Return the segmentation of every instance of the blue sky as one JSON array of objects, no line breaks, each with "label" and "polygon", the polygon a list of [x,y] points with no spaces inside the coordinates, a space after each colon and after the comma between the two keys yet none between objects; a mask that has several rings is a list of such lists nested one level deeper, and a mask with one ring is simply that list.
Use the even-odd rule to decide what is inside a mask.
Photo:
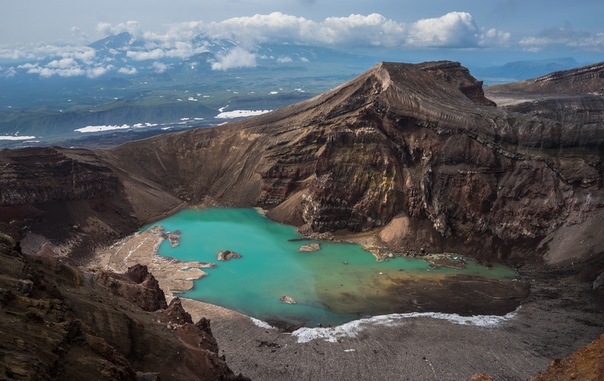
[{"label": "blue sky", "polygon": [[348,49],[427,52],[436,57],[439,51],[471,52],[510,61],[517,59],[535,59],[573,56],[583,61],[604,61],[604,0],[373,0],[171,0],[105,0],[101,2],[77,0],[4,0],[0,14],[0,59],[26,59],[36,51],[41,55],[65,45],[82,46],[113,33],[128,31],[138,36],[168,43],[174,55],[187,49],[184,42],[199,33],[217,37],[231,36],[240,39],[243,47],[266,41],[313,44]]}]

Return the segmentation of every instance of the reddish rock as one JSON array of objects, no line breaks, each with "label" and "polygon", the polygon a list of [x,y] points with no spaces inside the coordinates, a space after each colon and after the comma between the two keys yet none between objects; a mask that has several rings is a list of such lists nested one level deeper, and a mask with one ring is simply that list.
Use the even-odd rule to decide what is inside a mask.
[{"label": "reddish rock", "polygon": [[193,324],[191,316],[183,307],[180,298],[176,297],[171,300],[171,301],[168,307],[156,312],[157,319],[161,322],[165,323],[182,324],[188,323]]},{"label": "reddish rock", "polygon": [[571,380],[590,381],[599,381],[604,380],[604,333],[591,343],[575,352],[567,358],[553,360],[546,371],[529,381],[567,381]]},{"label": "reddish rock", "polygon": [[155,311],[167,308],[164,292],[161,289],[157,280],[148,271],[147,266],[138,264],[130,267],[126,273],[122,275],[103,271],[99,272],[98,282],[103,285],[109,288],[114,295],[122,297],[146,311]]},{"label": "reddish rock", "polygon": [[[157,315],[143,310],[121,297],[116,298],[114,290],[123,291],[149,282],[149,274],[141,265],[131,269],[129,276],[106,273],[97,276],[63,264],[52,258],[21,255],[14,240],[0,233],[0,324],[3,334],[0,349],[0,373],[5,379],[78,381],[83,380],[120,380],[124,381],[147,380],[162,381],[199,380],[249,380],[243,376],[234,374],[218,354],[218,348],[209,328],[209,320],[203,319],[194,325],[178,301],[172,303],[166,314],[176,321],[186,320],[185,324],[175,324],[169,328],[157,322]],[[100,278],[110,285],[104,286],[94,280]],[[132,279],[143,282],[135,284]]]}]

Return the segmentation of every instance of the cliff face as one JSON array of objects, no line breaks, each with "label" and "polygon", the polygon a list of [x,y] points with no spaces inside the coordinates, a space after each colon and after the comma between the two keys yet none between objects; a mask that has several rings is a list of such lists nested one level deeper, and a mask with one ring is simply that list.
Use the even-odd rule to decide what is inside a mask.
[{"label": "cliff face", "polygon": [[0,195],[0,205],[19,205],[71,200],[107,198],[117,194],[122,188],[117,176],[106,167],[99,163],[91,152],[83,150],[60,151],[55,148],[30,148],[8,152],[0,157],[0,181],[2,188]]},{"label": "cliff face", "polygon": [[[458,63],[437,62],[415,65],[382,63],[354,80],[311,100],[286,107],[265,115],[207,130],[198,130],[131,143],[98,153],[103,159],[127,173],[136,173],[173,191],[180,197],[195,203],[204,200],[226,205],[259,205],[271,209],[269,215],[277,220],[304,225],[317,233],[342,229],[357,232],[383,227],[380,238],[392,248],[413,251],[425,246],[443,250],[455,250],[482,258],[537,257],[548,249],[548,243],[572,240],[570,229],[581,230],[582,235],[592,235],[593,221],[600,221],[602,205],[604,129],[595,124],[563,123],[497,108],[482,92],[480,84]],[[580,250],[566,246],[556,256],[561,262],[569,256],[580,257],[602,253],[604,241],[592,240]]]},{"label": "cliff face", "polygon": [[581,124],[584,128],[597,128],[604,123],[604,62],[570,70],[557,72],[537,78],[509,84],[493,86],[486,89],[487,94],[499,104],[509,110],[538,117],[551,119],[568,124]]},{"label": "cliff face", "polygon": [[0,230],[20,239],[27,254],[44,253],[60,256],[69,255],[71,260],[80,261],[91,255],[95,246],[108,244],[132,232],[144,222],[161,218],[165,212],[177,207],[183,202],[162,189],[159,185],[138,180],[135,173],[124,175],[101,161],[93,151],[48,147],[0,151]]},{"label": "cliff face", "polygon": [[[604,130],[599,122],[582,112],[566,113],[557,120],[497,107],[482,93],[482,84],[471,76],[466,68],[452,61],[415,64],[381,63],[359,77],[311,100],[291,105],[258,117],[209,129],[199,129],[153,138],[95,152],[52,149],[40,153],[52,159],[25,160],[32,165],[8,172],[0,181],[11,189],[22,181],[11,182],[15,176],[26,179],[46,164],[50,179],[66,189],[47,191],[45,182],[26,181],[21,202],[18,189],[5,193],[13,216],[26,208],[17,204],[29,200],[41,214],[29,230],[41,235],[54,216],[63,213],[64,205],[71,205],[56,221],[72,221],[68,228],[57,231],[54,237],[69,237],[77,243],[106,229],[105,237],[96,241],[109,241],[142,222],[158,218],[182,204],[212,203],[229,206],[260,206],[270,209],[269,216],[280,221],[304,226],[307,232],[366,231],[378,228],[377,237],[394,250],[415,251],[428,246],[433,250],[452,250],[488,260],[496,258],[540,258],[545,254],[551,263],[585,259],[603,252],[604,239],[596,232],[603,218]],[[31,155],[31,151],[0,152],[3,161],[15,167],[18,157]],[[557,73],[551,81],[566,80],[567,76]],[[87,216],[93,216],[99,223],[91,224]],[[83,231],[73,232],[74,225]]]},{"label": "cliff face", "polygon": [[[22,255],[12,239],[0,233],[0,319],[3,335],[0,351],[0,373],[9,379],[30,380],[87,380],[91,379],[118,380],[246,380],[241,376],[235,376],[218,354],[218,349],[206,319],[194,324],[176,300],[168,307],[154,279],[142,268],[134,268],[125,275],[88,273],[62,264],[53,259]],[[147,299],[138,299],[144,310],[126,300],[133,296],[143,296]]]}]

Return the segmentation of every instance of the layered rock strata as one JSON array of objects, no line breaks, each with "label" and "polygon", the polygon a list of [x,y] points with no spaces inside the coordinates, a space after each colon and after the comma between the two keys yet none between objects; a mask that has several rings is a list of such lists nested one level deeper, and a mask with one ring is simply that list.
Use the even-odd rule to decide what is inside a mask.
[{"label": "layered rock strata", "polygon": [[[318,97],[261,116],[211,129],[202,129],[131,143],[98,153],[103,159],[125,172],[134,173],[174,191],[180,197],[195,203],[209,200],[222,205],[248,206],[257,205],[270,209],[269,216],[279,221],[308,226],[311,232],[330,232],[344,230],[360,232],[382,227],[381,243],[398,251],[419,252],[420,247],[431,247],[431,251],[457,251],[487,260],[540,258],[554,241],[576,242],[556,255],[556,263],[590,257],[601,252],[604,244],[592,234],[602,217],[604,129],[592,124],[563,123],[498,108],[482,94],[480,84],[459,63],[434,62],[415,65],[382,63],[352,81]],[[570,230],[592,237],[579,246]]]},{"label": "layered rock strata", "polygon": [[[355,79],[320,96],[257,117],[217,127],[165,135],[104,150],[93,151],[53,149],[39,152],[44,155],[61,155],[73,161],[72,167],[95,171],[108,184],[99,188],[95,180],[88,184],[86,176],[73,176],[74,181],[61,186],[76,189],[29,200],[27,204],[7,203],[1,223],[14,230],[24,229],[49,239],[54,245],[72,243],[67,249],[73,253],[120,236],[151,219],[156,219],[185,205],[261,206],[270,210],[269,218],[301,226],[309,233],[374,231],[379,245],[401,252],[419,253],[421,249],[458,252],[486,260],[542,260],[556,265],[584,260],[599,255],[604,249],[604,239],[597,232],[604,215],[604,128],[574,115],[558,120],[502,109],[484,96],[481,83],[458,63],[444,61],[419,64],[381,63]],[[1,189],[17,186],[12,178],[44,161],[31,159],[28,165],[10,176],[0,177]],[[64,165],[54,160],[47,171],[50,178],[64,176]],[[23,151],[0,152],[0,163],[16,162]],[[24,194],[43,195],[47,186],[43,180]],[[23,214],[27,214],[31,225],[15,224]],[[13,200],[14,190],[2,199]]]},{"label": "layered rock strata", "polygon": [[2,344],[0,348],[0,373],[8,379],[31,380],[82,380],[86,379],[119,380],[247,380],[242,375],[235,376],[219,353],[206,318],[195,324],[175,300],[168,306],[154,278],[141,266],[132,267],[125,275],[107,273],[91,274],[63,264],[54,259],[21,255],[18,245],[8,236],[0,235],[0,324],[2,328]]}]

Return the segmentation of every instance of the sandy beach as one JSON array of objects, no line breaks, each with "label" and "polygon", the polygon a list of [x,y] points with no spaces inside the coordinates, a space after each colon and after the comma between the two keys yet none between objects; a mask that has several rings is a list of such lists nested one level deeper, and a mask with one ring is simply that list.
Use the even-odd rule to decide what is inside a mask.
[{"label": "sandy beach", "polygon": [[[579,280],[580,269],[545,272],[541,269],[527,267],[521,270],[521,280],[530,284],[531,293],[519,309],[502,317],[484,318],[457,318],[450,315],[407,317],[378,317],[363,321],[352,322],[340,327],[306,329],[289,333],[228,309],[184,298],[182,303],[196,321],[203,316],[211,319],[211,328],[228,363],[235,373],[240,372],[254,380],[465,380],[475,373],[486,373],[498,380],[522,380],[536,375],[545,369],[554,358],[566,356],[604,332],[604,306],[601,295],[591,291],[591,284]],[[157,247],[162,238],[156,232],[154,237],[138,236],[137,244],[121,242],[97,257],[92,266],[116,267],[116,262],[125,266],[131,261],[154,266],[163,266],[158,262]],[[177,263],[168,271],[163,271],[158,278],[170,298],[179,293],[177,279],[187,282],[187,273],[201,263]],[[148,242],[150,246],[143,251],[141,241]],[[123,253],[129,253],[125,262]],[[121,256],[115,251],[121,249]]]}]

